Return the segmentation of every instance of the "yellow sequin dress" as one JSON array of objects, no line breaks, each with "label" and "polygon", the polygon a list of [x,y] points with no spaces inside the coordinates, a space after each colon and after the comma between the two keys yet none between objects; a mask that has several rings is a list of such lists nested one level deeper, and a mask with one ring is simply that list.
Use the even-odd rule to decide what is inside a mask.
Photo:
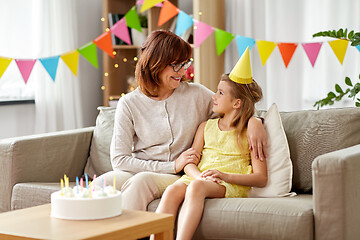
[{"label": "yellow sequin dress", "polygon": [[[236,141],[235,130],[229,131],[221,131],[218,126],[219,119],[209,119],[205,125],[204,134],[204,145],[200,162],[198,166],[201,172],[211,169],[216,169],[222,172],[226,173],[251,174],[252,172],[250,153],[248,149],[248,142],[245,134],[242,138],[243,150],[240,150]],[[225,198],[247,197],[247,194],[250,187],[227,183],[223,181],[221,184],[226,187],[226,191]],[[184,175],[178,180],[188,185],[194,178]]]}]

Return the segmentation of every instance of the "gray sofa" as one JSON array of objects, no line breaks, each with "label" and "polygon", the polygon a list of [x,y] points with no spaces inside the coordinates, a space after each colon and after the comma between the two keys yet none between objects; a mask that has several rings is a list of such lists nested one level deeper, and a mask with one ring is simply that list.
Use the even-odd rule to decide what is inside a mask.
[{"label": "gray sofa", "polygon": [[[252,198],[210,199],[206,200],[203,217],[193,239],[337,239],[360,239],[360,229],[358,225],[360,221],[360,108],[339,109],[289,112],[280,113],[289,145],[293,168],[292,190],[298,194],[294,197],[272,198]],[[50,194],[59,189],[59,180],[66,173],[72,181],[83,174],[89,155],[93,158],[105,158],[102,167],[109,167],[108,150],[111,134],[114,108],[101,108],[95,127],[59,132],[0,140],[0,212],[29,207],[50,202]],[[148,210],[154,211],[159,201],[159,198],[149,204]]]}]

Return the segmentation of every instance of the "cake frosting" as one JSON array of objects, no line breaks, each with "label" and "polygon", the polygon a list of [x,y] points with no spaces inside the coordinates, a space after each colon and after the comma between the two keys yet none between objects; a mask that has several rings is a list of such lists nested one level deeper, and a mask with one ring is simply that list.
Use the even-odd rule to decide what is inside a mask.
[{"label": "cake frosting", "polygon": [[93,189],[79,187],[78,185],[73,188],[65,188],[51,194],[51,216],[56,218],[74,220],[83,220],[100,219],[112,217],[122,214],[121,201],[121,193],[113,187],[109,186],[102,189],[97,188]]}]

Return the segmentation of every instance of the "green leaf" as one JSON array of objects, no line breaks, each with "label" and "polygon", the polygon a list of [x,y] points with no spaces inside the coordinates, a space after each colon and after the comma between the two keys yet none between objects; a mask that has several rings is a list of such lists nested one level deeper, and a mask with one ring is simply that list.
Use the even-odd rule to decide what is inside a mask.
[{"label": "green leaf", "polygon": [[334,98],[336,97],[335,93],[331,91],[331,92],[328,93],[328,98],[331,98],[329,99]]},{"label": "green leaf", "polygon": [[360,89],[360,83],[357,83],[354,85],[354,89],[358,92]]},{"label": "green leaf", "polygon": [[356,107],[360,107],[360,102],[355,102]]},{"label": "green leaf", "polygon": [[355,46],[360,45],[360,39],[358,39],[354,41],[351,43],[351,46]]},{"label": "green leaf", "polygon": [[343,30],[341,27],[337,32],[336,34],[338,38],[342,38],[343,36]]},{"label": "green leaf", "polygon": [[354,31],[352,30],[348,35],[348,37],[350,40],[353,39],[354,35]]},{"label": "green leaf", "polygon": [[349,86],[353,86],[353,85],[350,78],[348,77],[345,78],[345,83]]},{"label": "green leaf", "polygon": [[350,92],[349,96],[347,97],[352,98],[356,95],[355,89],[352,89]]},{"label": "green leaf", "polygon": [[360,98],[358,98],[357,99],[360,103]]},{"label": "green leaf", "polygon": [[341,87],[337,84],[336,83],[335,88],[336,92],[341,93],[343,93],[343,91]]},{"label": "green leaf", "polygon": [[346,27],[344,33],[345,39],[347,37],[347,33],[348,29]]}]

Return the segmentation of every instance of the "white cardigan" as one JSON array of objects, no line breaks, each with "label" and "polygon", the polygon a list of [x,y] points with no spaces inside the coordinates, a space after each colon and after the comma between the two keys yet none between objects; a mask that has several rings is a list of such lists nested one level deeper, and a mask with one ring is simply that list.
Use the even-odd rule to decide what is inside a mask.
[{"label": "white cardigan", "polygon": [[214,93],[200,84],[181,82],[170,97],[164,100],[158,101],[152,99],[143,94],[139,88],[121,98],[117,106],[114,123],[114,131],[111,145],[110,154],[112,166],[114,170],[121,170],[135,173],[146,171],[165,173],[175,173],[175,161],[181,153],[191,147],[193,138],[200,123],[207,120],[212,114],[212,97]]}]

